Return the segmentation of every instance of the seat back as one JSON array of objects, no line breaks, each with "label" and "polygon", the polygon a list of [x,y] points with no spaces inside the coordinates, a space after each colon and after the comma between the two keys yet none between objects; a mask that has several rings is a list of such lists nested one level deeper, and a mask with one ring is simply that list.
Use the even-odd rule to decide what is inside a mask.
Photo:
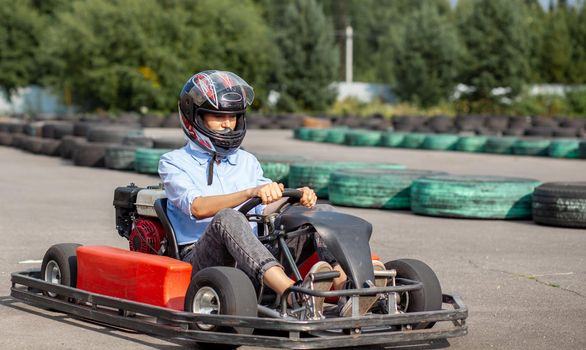
[{"label": "seat back", "polygon": [[165,253],[166,256],[176,259],[180,260],[179,249],[177,242],[176,236],[173,228],[169,220],[167,213],[167,198],[160,198],[155,200],[154,204],[154,208],[161,222],[166,234],[167,246]]}]

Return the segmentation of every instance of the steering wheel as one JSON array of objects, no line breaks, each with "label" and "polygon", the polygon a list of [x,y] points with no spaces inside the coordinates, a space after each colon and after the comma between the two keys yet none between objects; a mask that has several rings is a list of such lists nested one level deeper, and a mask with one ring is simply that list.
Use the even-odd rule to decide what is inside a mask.
[{"label": "steering wheel", "polygon": [[[298,203],[301,198],[302,198],[303,192],[296,189],[292,189],[288,188],[283,191],[282,197],[288,197],[288,200],[279,208],[279,212],[283,205],[287,204],[291,204]],[[245,202],[239,209],[239,212],[245,215],[252,209],[262,203],[262,199],[259,197],[254,197]]]}]

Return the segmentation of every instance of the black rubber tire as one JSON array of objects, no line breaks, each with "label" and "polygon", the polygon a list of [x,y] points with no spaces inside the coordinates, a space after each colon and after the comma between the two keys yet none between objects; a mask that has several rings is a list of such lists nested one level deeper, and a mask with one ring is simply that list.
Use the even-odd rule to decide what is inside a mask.
[{"label": "black rubber tire", "polygon": [[11,146],[13,142],[13,135],[5,131],[1,131],[0,134],[0,145],[7,146]]},{"label": "black rubber tire", "polygon": [[425,176],[445,174],[446,173],[423,170],[415,170],[361,169],[346,169],[331,172],[328,190],[329,194],[329,199],[332,204],[353,207],[357,207],[391,209],[410,209],[411,203],[410,193],[413,180]]},{"label": "black rubber tire", "polygon": [[582,228],[586,228],[586,182],[553,182],[551,183],[546,183],[536,188],[533,197],[533,219],[536,223],[545,225],[567,227]]},{"label": "black rubber tire", "polygon": [[117,125],[118,126],[96,126],[89,129],[87,136],[87,140],[90,142],[115,143],[121,143],[123,139],[127,136],[131,135],[135,135],[142,136],[143,134],[142,129],[133,128],[125,125],[121,126]]},{"label": "black rubber tire", "polygon": [[[231,267],[220,266],[216,267],[209,267],[197,272],[192,279],[186,294],[185,299],[184,310],[188,312],[193,312],[194,299],[201,288],[209,287],[218,295],[220,307],[219,314],[250,317],[257,317],[257,297],[254,287],[252,283],[245,273],[238,269]],[[211,331],[249,335],[253,333],[254,329],[245,327],[212,326],[208,329],[201,329],[197,324],[189,324],[190,329],[198,329]],[[202,349],[236,349],[239,345],[220,344],[212,343],[197,343]]]},{"label": "black rubber tire", "polygon": [[525,135],[530,136],[536,136],[549,137],[553,136],[553,129],[549,127],[540,126],[536,126],[525,130]]},{"label": "black rubber tire", "polygon": [[43,139],[41,140],[42,144],[40,152],[40,153],[49,156],[58,156],[59,154],[59,148],[61,144],[62,140],[50,139]]},{"label": "black rubber tire", "polygon": [[120,170],[134,170],[135,154],[137,146],[116,145],[111,145],[106,148],[104,160],[105,166],[106,168]]},{"label": "black rubber tire", "polygon": [[164,121],[164,118],[160,116],[154,115],[144,115],[140,117],[140,123],[142,127],[147,128],[153,128],[160,127]]},{"label": "black rubber tire", "polygon": [[113,144],[109,143],[104,143],[88,142],[86,143],[76,143],[72,156],[73,163],[77,166],[96,167],[105,167],[105,156],[106,148]]},{"label": "black rubber tire", "polygon": [[54,138],[60,141],[63,137],[73,135],[73,133],[74,127],[72,123],[68,122],[64,122],[64,123],[55,124],[54,131]]},{"label": "black rubber tire", "polygon": [[154,138],[153,141],[153,148],[164,149],[177,149],[181,148],[185,146],[187,142],[185,138],[183,137],[163,137],[161,138]]},{"label": "black rubber tire", "polygon": [[553,130],[553,135],[554,137],[558,137],[573,138],[579,136],[580,132],[580,128],[566,127],[564,128],[557,128]]},{"label": "black rubber tire", "polygon": [[[420,260],[412,259],[399,259],[385,263],[386,270],[395,269],[398,277],[417,281],[423,283],[423,288],[419,290],[408,292],[409,302],[405,312],[419,312],[441,310],[442,306],[442,292],[440,283],[434,271],[426,264]],[[412,329],[421,329],[432,328],[435,323],[431,322],[429,323],[421,323],[412,325]]]},{"label": "black rubber tire", "polygon": [[[60,282],[59,284],[71,287],[76,287],[77,277],[77,260],[76,249],[81,246],[81,244],[71,243],[64,243],[51,246],[44,255],[41,267],[41,279],[48,281],[47,268],[50,262],[54,262],[59,270]],[[45,296],[55,297],[59,299],[66,300],[66,297],[43,292]]]},{"label": "black rubber tire", "polygon": [[180,128],[181,126],[178,113],[173,113],[166,117],[163,122],[162,121],[161,127],[166,128]]},{"label": "black rubber tire", "polygon": [[579,157],[583,159],[586,159],[586,141],[581,141],[579,145]]},{"label": "black rubber tire", "polygon": [[491,176],[472,176],[440,175],[414,179],[411,189],[411,209],[414,213],[431,216],[461,218],[488,219],[530,219],[533,189],[540,185],[539,181],[531,179],[501,177]]},{"label": "black rubber tire", "polygon": [[78,143],[86,143],[85,139],[84,137],[76,136],[64,136],[62,140],[61,139],[61,144],[59,148],[59,154],[61,158],[67,159],[71,159],[73,155],[73,151],[77,146]]},{"label": "black rubber tire", "polygon": [[153,148],[154,144],[154,140],[152,138],[144,136],[127,136],[122,140],[122,144],[128,146],[134,146],[144,148]]}]

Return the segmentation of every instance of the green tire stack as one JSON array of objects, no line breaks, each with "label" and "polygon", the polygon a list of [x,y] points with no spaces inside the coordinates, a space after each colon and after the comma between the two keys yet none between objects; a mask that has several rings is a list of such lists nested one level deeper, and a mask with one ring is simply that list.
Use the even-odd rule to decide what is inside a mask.
[{"label": "green tire stack", "polygon": [[526,138],[524,139],[518,139],[513,146],[513,154],[517,155],[540,156],[548,156],[549,148],[551,141],[546,139],[534,138]]},{"label": "green tire stack", "polygon": [[290,164],[296,162],[301,162],[305,160],[305,157],[301,156],[275,155],[259,154],[255,154],[256,158],[260,163],[263,170],[263,176],[270,179],[274,182],[283,183],[286,188],[288,185],[288,180],[289,174]]},{"label": "green tire stack", "polygon": [[425,138],[420,148],[431,150],[451,150],[455,149],[455,146],[459,139],[458,135],[446,134],[428,134]]},{"label": "green tire stack", "polygon": [[423,215],[443,217],[489,219],[526,219],[531,218],[532,195],[535,188],[540,185],[539,181],[531,179],[484,176],[462,176],[438,175],[414,180],[411,193],[411,208],[414,213]]},{"label": "green tire stack", "polygon": [[424,141],[427,135],[428,134],[420,133],[407,133],[404,137],[403,142],[400,147],[414,149],[420,148]]},{"label": "green tire stack", "polygon": [[359,130],[350,130],[346,132],[345,137],[344,144],[351,146],[376,146],[379,144],[381,137],[381,132],[377,131]]},{"label": "green tire stack", "polygon": [[294,131],[294,137],[295,139],[307,141],[310,140],[310,132],[312,129],[313,128],[299,127],[301,128],[296,128]]},{"label": "green tire stack", "polygon": [[324,142],[326,139],[328,135],[330,129],[324,128],[314,128],[309,130],[309,141],[320,142]]},{"label": "green tire stack", "polygon": [[107,147],[105,153],[105,157],[104,159],[106,168],[120,170],[133,170],[135,167],[135,154],[138,147],[134,146],[131,146],[115,144]]},{"label": "green tire stack", "polygon": [[515,137],[491,137],[487,139],[484,150],[486,153],[503,154],[513,154],[513,146],[518,139]]},{"label": "green tire stack", "polygon": [[487,136],[461,136],[456,145],[456,149],[460,151],[469,152],[483,152],[485,148],[487,141]]},{"label": "green tire stack", "polygon": [[559,158],[579,158],[580,154],[579,153],[580,141],[577,139],[556,139],[551,142],[548,152],[550,157]]},{"label": "green tire stack", "polygon": [[404,140],[406,133],[398,132],[386,132],[381,134],[380,143],[379,141],[379,146],[386,147],[401,147],[401,146],[404,141]]},{"label": "green tire stack", "polygon": [[173,150],[169,149],[137,148],[135,152],[135,170],[140,173],[151,174],[158,174],[158,166],[160,158],[162,155]]},{"label": "green tire stack", "polygon": [[346,169],[334,171],[330,176],[329,189],[329,199],[332,204],[354,207],[392,209],[410,209],[411,205],[411,187],[413,180],[425,176],[445,174],[446,173],[423,170],[400,170],[378,169]]},{"label": "green tire stack", "polygon": [[328,188],[330,175],[333,171],[343,169],[396,169],[405,169],[404,165],[388,163],[375,163],[353,162],[314,162],[294,163],[290,165],[289,178],[289,187],[294,188],[298,188],[306,186],[312,188],[316,193],[319,198],[328,198]]},{"label": "green tire stack", "polygon": [[581,141],[579,145],[579,157],[585,159],[586,159],[586,141]]},{"label": "green tire stack", "polygon": [[328,133],[324,141],[325,142],[327,143],[342,144],[344,143],[346,134],[349,130],[346,128],[330,128],[332,129],[328,129]]}]

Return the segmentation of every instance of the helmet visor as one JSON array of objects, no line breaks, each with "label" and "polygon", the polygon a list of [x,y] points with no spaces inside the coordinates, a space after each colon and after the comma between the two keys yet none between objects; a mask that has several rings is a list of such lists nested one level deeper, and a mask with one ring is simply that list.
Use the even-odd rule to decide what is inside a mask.
[{"label": "helmet visor", "polygon": [[247,106],[251,105],[254,99],[254,90],[248,83],[234,73],[223,71],[204,71],[193,76],[191,80],[193,87],[190,92],[192,95],[196,104],[202,106],[206,101],[219,111],[232,111],[245,110]]}]

